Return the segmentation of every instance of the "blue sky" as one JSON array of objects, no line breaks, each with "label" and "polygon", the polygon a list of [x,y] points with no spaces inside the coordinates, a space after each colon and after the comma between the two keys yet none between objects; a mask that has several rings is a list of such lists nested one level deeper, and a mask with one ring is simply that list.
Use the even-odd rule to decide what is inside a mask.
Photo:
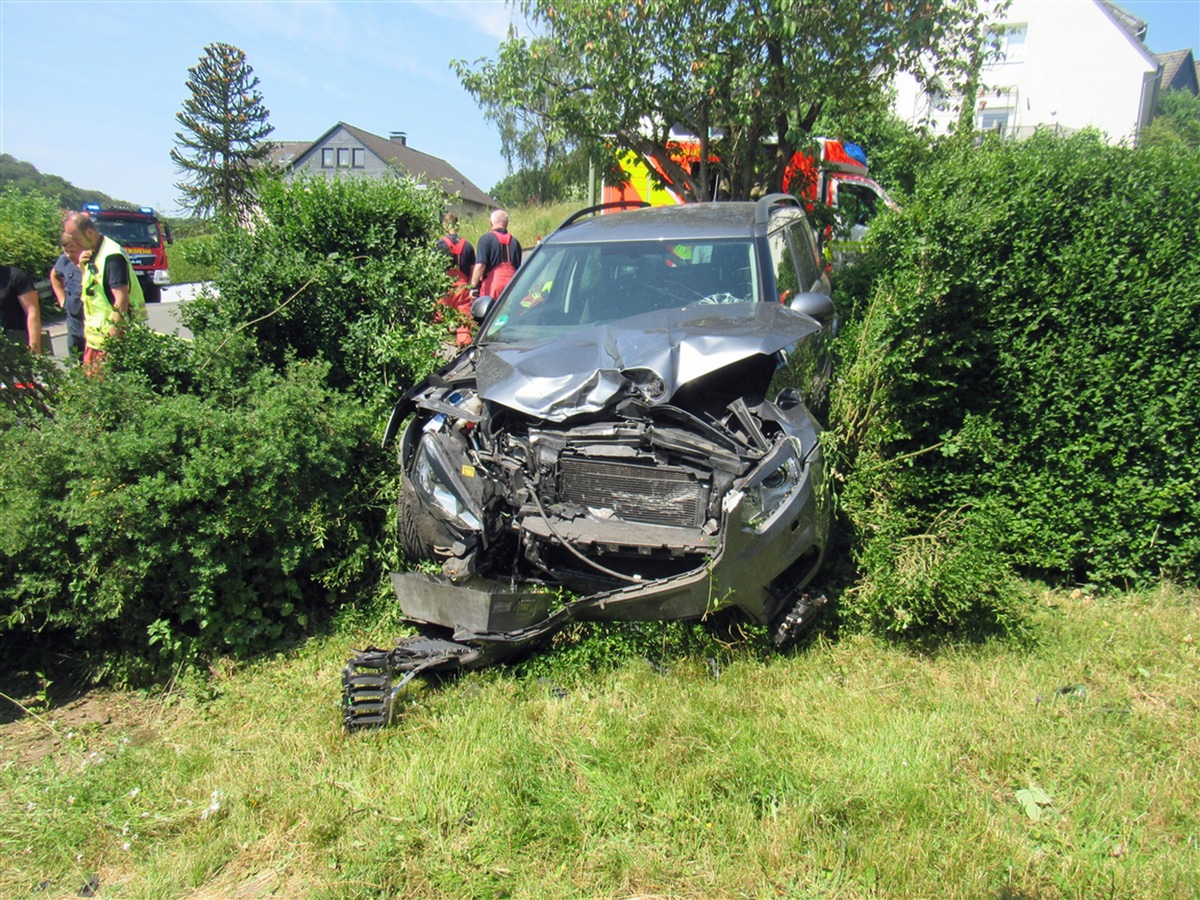
[{"label": "blue sky", "polygon": [[[486,192],[506,174],[498,136],[449,68],[449,60],[493,56],[513,14],[501,0],[158,0],[0,0],[0,150],[83,187],[171,212],[177,209],[176,174],[168,156],[178,126],[174,117],[187,93],[184,82],[208,43],[222,41],[242,48],[259,79],[276,140],[313,140],[340,120],[380,135],[402,129],[413,147],[449,161]],[[1200,47],[1200,0],[1127,0],[1120,5],[1148,22],[1148,45],[1154,52]]]},{"label": "blue sky", "polygon": [[[1195,58],[1200,62],[1200,0],[1116,0],[1118,5],[1146,22],[1148,27],[1146,42],[1152,52],[1161,53],[1183,49],[1191,49]],[[1053,0],[1042,0],[1042,2],[1053,2]]]},{"label": "blue sky", "polygon": [[450,69],[449,60],[492,56],[507,31],[511,11],[499,0],[379,2],[253,2],[249,0],[126,0],[122,2],[63,0],[0,0],[0,150],[83,187],[170,212],[176,210],[178,176],[168,156],[179,127],[174,115],[187,95],[187,69],[197,63],[206,45],[218,41],[241,47],[258,78],[276,140],[314,140],[340,120],[385,137],[392,130],[407,132],[410,146],[449,161],[486,192],[506,174],[498,135]]}]

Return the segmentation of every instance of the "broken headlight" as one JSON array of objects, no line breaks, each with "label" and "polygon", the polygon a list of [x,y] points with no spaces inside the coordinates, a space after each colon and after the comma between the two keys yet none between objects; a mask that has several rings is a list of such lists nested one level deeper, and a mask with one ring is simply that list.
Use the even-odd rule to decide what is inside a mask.
[{"label": "broken headlight", "polygon": [[477,531],[481,529],[481,523],[469,506],[448,483],[453,480],[447,475],[445,463],[439,456],[428,441],[423,441],[413,472],[416,487],[422,496],[436,507],[445,517],[449,523],[462,530]]},{"label": "broken headlight", "polygon": [[743,511],[743,529],[757,532],[762,531],[777,512],[787,504],[798,491],[803,481],[804,467],[799,455],[799,446],[793,438],[788,444],[789,452],[777,459],[777,466],[756,476],[744,490]]}]

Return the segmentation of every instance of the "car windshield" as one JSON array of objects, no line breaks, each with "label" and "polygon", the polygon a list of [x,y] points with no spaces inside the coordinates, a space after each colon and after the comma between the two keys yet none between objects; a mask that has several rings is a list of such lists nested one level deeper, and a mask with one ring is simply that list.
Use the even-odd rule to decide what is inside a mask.
[{"label": "car windshield", "polygon": [[98,231],[125,247],[150,247],[157,248],[159,244],[158,230],[155,222],[142,220],[108,219],[101,219],[97,224]]},{"label": "car windshield", "polygon": [[656,240],[575,244],[547,244],[532,254],[518,272],[480,340],[487,342],[513,342],[535,341],[577,329],[612,322],[648,312],[690,305],[757,302],[759,279],[751,240],[699,241]]}]

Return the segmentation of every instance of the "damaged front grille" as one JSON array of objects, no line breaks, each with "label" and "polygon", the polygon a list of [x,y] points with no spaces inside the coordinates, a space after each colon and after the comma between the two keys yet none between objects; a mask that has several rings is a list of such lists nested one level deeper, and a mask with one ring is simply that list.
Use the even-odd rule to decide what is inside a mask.
[{"label": "damaged front grille", "polygon": [[705,521],[708,499],[708,486],[687,470],[662,466],[651,466],[565,455],[559,459],[558,500],[563,503],[575,504],[595,511],[610,509],[614,518],[631,522],[692,528],[701,526]]}]

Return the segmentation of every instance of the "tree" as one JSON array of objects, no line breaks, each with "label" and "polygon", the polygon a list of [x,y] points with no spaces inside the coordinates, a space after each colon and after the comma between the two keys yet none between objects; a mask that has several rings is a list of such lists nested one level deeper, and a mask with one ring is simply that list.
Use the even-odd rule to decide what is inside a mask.
[{"label": "tree", "polygon": [[489,194],[505,207],[554,203],[566,201],[582,201],[586,199],[589,174],[589,158],[583,147],[564,152],[560,147],[547,165],[527,165],[508,175],[491,188]]},{"label": "tree", "polygon": [[1167,90],[1162,93],[1159,99],[1155,117],[1139,141],[1139,147],[1161,146],[1183,152],[1200,148],[1200,97],[1182,90]]},{"label": "tree", "polygon": [[[474,69],[459,60],[454,65],[462,81],[491,118],[520,124],[520,115],[531,119],[543,133],[586,145],[607,143],[615,153],[631,150],[652,158],[682,192],[696,199],[709,196],[719,175],[709,158],[719,157],[731,197],[748,198],[761,184],[778,184],[794,151],[806,144],[820,110],[831,101],[849,115],[860,101],[872,98],[899,71],[934,71],[955,82],[969,67],[986,16],[978,0],[830,0],[824,3],[791,0],[628,0],[609,6],[587,0],[513,0],[539,34],[529,39],[509,34],[495,61],[478,60]],[[698,136],[701,146],[697,165],[686,169],[671,159],[668,145],[673,127]]]},{"label": "tree", "polygon": [[259,81],[241,50],[231,45],[218,42],[207,46],[197,65],[189,69],[188,87],[191,94],[176,117],[183,129],[175,134],[175,146],[170,155],[178,170],[187,176],[175,186],[183,193],[183,205],[199,217],[211,213],[239,217],[248,205],[256,177],[268,167],[270,144],[265,140],[274,130],[268,123],[269,113],[258,90]]}]

